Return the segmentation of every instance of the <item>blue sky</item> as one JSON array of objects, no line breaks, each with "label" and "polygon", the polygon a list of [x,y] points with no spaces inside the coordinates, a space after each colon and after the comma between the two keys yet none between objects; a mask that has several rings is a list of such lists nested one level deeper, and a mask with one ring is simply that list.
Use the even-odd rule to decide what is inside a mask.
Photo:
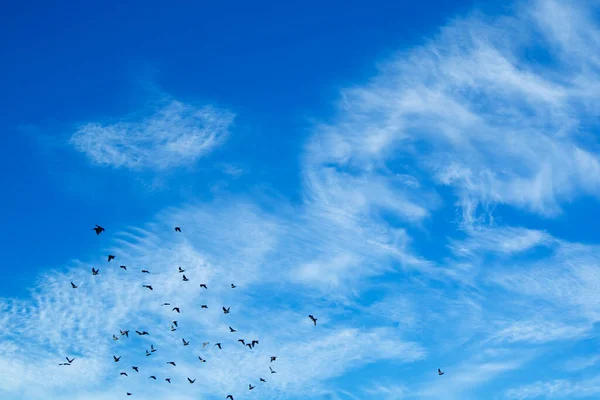
[{"label": "blue sky", "polygon": [[[59,399],[67,389],[74,400],[123,398],[127,390],[144,399],[266,399],[554,399],[597,398],[600,394],[599,356],[595,355],[600,317],[600,251],[594,221],[600,189],[600,148],[597,138],[600,33],[597,3],[550,0],[497,5],[485,2],[423,2],[407,4],[378,1],[287,4],[227,2],[222,4],[141,2],[97,7],[69,4],[57,6],[23,2],[9,7],[0,19],[3,55],[0,153],[2,224],[0,397],[4,399]],[[173,311],[159,305],[166,301],[181,307],[180,330],[170,332]],[[148,330],[152,336],[111,339],[120,329]],[[251,352],[235,342],[240,337],[261,339]],[[201,342],[223,342],[224,350],[202,349]],[[77,359],[70,367],[58,367],[66,355]],[[183,266],[191,282],[182,282],[176,266]],[[160,350],[150,358],[143,355],[152,343]],[[107,228],[99,237],[90,230],[96,223]],[[232,305],[230,316],[219,311],[221,305]],[[309,313],[319,318],[317,328],[306,318]],[[151,292],[140,287],[147,282],[156,288]],[[108,265],[106,255],[118,257]]]}]

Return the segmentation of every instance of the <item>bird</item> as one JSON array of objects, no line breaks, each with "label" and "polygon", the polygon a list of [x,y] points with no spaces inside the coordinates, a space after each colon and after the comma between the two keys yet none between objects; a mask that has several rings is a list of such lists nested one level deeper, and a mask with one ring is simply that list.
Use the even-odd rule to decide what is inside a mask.
[{"label": "bird", "polygon": [[150,285],[141,285],[144,287],[150,289],[148,290],[153,290],[153,287]]},{"label": "bird", "polygon": [[173,323],[172,324],[176,327],[178,327],[178,324],[176,320],[171,322]]},{"label": "bird", "polygon": [[203,342],[203,348],[205,348],[209,343],[210,342]]},{"label": "bird", "polygon": [[444,375],[444,371],[443,373],[438,367],[438,374],[439,376]]},{"label": "bird", "polygon": [[180,311],[179,307],[175,307],[171,310],[173,311],[177,311],[175,312],[180,313]]},{"label": "bird", "polygon": [[193,380],[188,377],[187,379],[191,385],[192,384],[194,383],[196,379]]},{"label": "bird", "polygon": [[243,343],[241,344],[245,345],[245,340],[243,339],[238,339],[238,342]]},{"label": "bird", "polygon": [[275,356],[271,356],[270,358],[270,362],[272,362],[276,360],[278,358]]},{"label": "bird", "polygon": [[231,287],[232,288],[236,288],[236,284],[235,286],[232,282]]},{"label": "bird", "polygon": [[120,372],[120,375],[123,376],[127,376],[129,375],[125,372]]},{"label": "bird", "polygon": [[152,379],[156,380],[156,377],[152,375],[153,376],[151,376],[147,379]]},{"label": "bird", "polygon": [[206,360],[202,358],[199,356],[198,355],[198,359],[202,362],[206,362]]},{"label": "bird", "polygon": [[181,228],[177,226],[173,229],[177,232],[181,232]]},{"label": "bird", "polygon": [[133,394],[129,392],[126,393],[127,396],[131,396]]},{"label": "bird", "polygon": [[202,288],[203,288],[207,289],[207,285],[205,284],[202,284],[198,285]]},{"label": "bird", "polygon": [[118,337],[117,336],[113,334],[113,340],[118,340]]},{"label": "bird", "polygon": [[120,268],[126,270],[127,270],[127,267],[123,265],[121,265]]},{"label": "bird", "polygon": [[72,364],[69,363],[60,363],[57,365],[62,366],[67,366]]},{"label": "bird", "polygon": [[183,346],[187,346],[189,345],[189,341],[187,341],[183,338],[182,337],[183,345]]},{"label": "bird", "polygon": [[114,259],[115,259],[115,256],[113,255],[108,255],[108,262],[109,262]]},{"label": "bird", "polygon": [[251,390],[255,388],[255,386],[252,386],[250,383],[249,386],[249,390]]},{"label": "bird", "polygon": [[168,362],[166,363],[174,366],[176,366],[175,362],[174,362],[170,361],[172,362]]},{"label": "bird", "polygon": [[148,274],[151,273],[147,270],[141,270],[142,273],[146,273]]},{"label": "bird", "polygon": [[170,306],[170,303],[163,303],[162,306]]},{"label": "bird", "polygon": [[76,285],[72,282],[71,283],[70,281],[72,288],[76,289],[74,288],[78,288],[78,285]]},{"label": "bird", "polygon": [[136,330],[136,333],[141,336],[144,335],[148,335],[150,334],[146,331],[142,331],[142,332]]},{"label": "bird", "polygon": [[259,344],[259,341],[258,340],[254,340],[251,342],[252,348],[257,344]]},{"label": "bird", "polygon": [[203,308],[207,309],[208,308],[207,305],[201,305],[201,308]]},{"label": "bird", "polygon": [[147,349],[146,352],[146,356],[151,356],[151,354]]},{"label": "bird", "polygon": [[232,395],[228,395],[226,398],[226,400],[234,400],[233,396]]},{"label": "bird", "polygon": [[100,235],[100,233],[105,231],[106,230],[102,227],[96,224],[96,227],[95,227],[91,229],[95,231],[97,235]]},{"label": "bird", "polygon": [[117,357],[113,355],[114,361],[114,362],[118,362],[121,358],[122,357]]},{"label": "bird", "polygon": [[315,326],[316,326],[317,322],[317,319],[312,315],[307,316],[312,320]]},{"label": "bird", "polygon": [[139,368],[135,366],[133,366],[132,369],[139,373]]},{"label": "bird", "polygon": [[264,378],[260,378],[261,383],[262,382],[266,382],[266,380]]},{"label": "bird", "polygon": [[93,276],[98,275],[99,271],[99,269],[96,269],[92,268],[92,274],[95,275]]},{"label": "bird", "polygon": [[217,343],[214,345],[220,348],[218,349],[222,349],[221,344],[222,343]]},{"label": "bird", "polygon": [[173,326],[171,326],[171,330],[172,332],[178,330]]},{"label": "bird", "polygon": [[182,278],[183,281],[186,282],[190,280],[185,276],[185,273]]},{"label": "bird", "polygon": [[248,349],[252,349],[252,345],[249,343],[245,345],[248,347],[250,348]]},{"label": "bird", "polygon": [[231,333],[236,332],[235,328],[234,330],[230,325],[229,328]]},{"label": "bird", "polygon": [[169,383],[171,383],[171,379],[169,378],[165,378],[165,382],[166,381]]},{"label": "bird", "polygon": [[120,334],[123,336],[124,334],[126,337],[130,337],[128,336],[129,334],[129,330],[124,330],[126,331],[120,330]]},{"label": "bird", "polygon": [[75,360],[75,358],[71,359],[70,359],[67,357],[66,356],[67,363],[70,364]]},{"label": "bird", "polygon": [[185,272],[185,270],[180,267],[178,267],[178,272],[181,273]]},{"label": "bird", "polygon": [[277,372],[273,370],[272,367],[269,366],[270,371],[272,374]]},{"label": "bird", "polygon": [[152,343],[151,345],[151,352],[155,352],[156,350],[153,345]]},{"label": "bird", "polygon": [[228,314],[230,311],[230,307],[226,308],[224,306],[222,307],[223,309],[224,314]]}]

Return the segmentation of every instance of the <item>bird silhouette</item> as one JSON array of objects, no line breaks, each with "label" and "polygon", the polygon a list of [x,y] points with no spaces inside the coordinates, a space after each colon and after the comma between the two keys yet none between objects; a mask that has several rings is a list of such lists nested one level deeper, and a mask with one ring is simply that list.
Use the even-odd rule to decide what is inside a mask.
[{"label": "bird silhouette", "polygon": [[177,226],[178,227],[176,227],[173,229],[177,232],[181,232],[181,228]]},{"label": "bird silhouette", "polygon": [[171,310],[173,311],[177,311],[175,312],[180,313],[180,311],[179,307],[175,307]]},{"label": "bird silhouette", "polygon": [[229,328],[231,333],[236,332],[238,331],[234,329],[233,329],[230,325]]},{"label": "bird silhouette", "polygon": [[221,344],[222,343],[217,343],[214,345],[220,348],[218,349],[222,349]]},{"label": "bird silhouette", "polygon": [[120,268],[126,270],[127,270],[127,267],[123,265],[121,265]]},{"label": "bird silhouette", "polygon": [[152,375],[153,376],[151,376],[147,379],[152,379],[156,380],[156,377]]},{"label": "bird silhouette", "polygon": [[266,382],[266,380],[264,378],[260,378],[261,383],[262,382]]},{"label": "bird silhouette", "polygon": [[131,396],[133,394],[129,392],[126,393],[127,396]]},{"label": "bird silhouette", "polygon": [[78,285],[76,285],[72,282],[71,283],[70,281],[72,288],[76,289],[74,288],[78,288]]},{"label": "bird silhouette", "polygon": [[171,330],[172,332],[178,330],[173,326],[171,326]]},{"label": "bird silhouette", "polygon": [[142,273],[146,273],[149,274],[150,272],[149,271],[144,269],[145,270],[141,270]]},{"label": "bird silhouette", "polygon": [[207,285],[205,284],[202,284],[198,285],[202,288],[203,288],[207,289]]},{"label": "bird silhouette", "polygon": [[71,364],[75,359],[75,358],[70,359],[67,357],[66,356],[67,363]]},{"label": "bird silhouette", "polygon": [[198,355],[198,359],[202,362],[206,362],[206,360],[202,358],[199,356]]},{"label": "bird silhouette", "polygon": [[203,342],[203,348],[205,348],[209,343],[210,342]]},{"label": "bird silhouette", "polygon": [[183,346],[188,346],[190,342],[185,340],[185,339],[182,338],[183,344]]},{"label": "bird silhouette", "polygon": [[175,362],[170,361],[172,362],[166,362],[166,363],[171,365],[176,366]]},{"label": "bird silhouette", "polygon": [[238,342],[243,343],[241,344],[245,345],[245,340],[243,339],[238,339]]},{"label": "bird silhouette", "polygon": [[121,356],[119,357],[117,357],[113,355],[114,361],[114,362],[118,362],[121,358]]},{"label": "bird silhouette", "polygon": [[249,390],[253,390],[255,387],[256,386],[252,386],[250,383],[249,386]]},{"label": "bird silhouette", "polygon": [[247,343],[246,346],[250,349],[252,349],[253,348],[251,344],[249,343]]},{"label": "bird silhouette", "polygon": [[155,352],[156,350],[153,345],[152,343],[151,345],[151,352]]},{"label": "bird silhouette", "polygon": [[182,278],[183,281],[186,282],[190,280],[185,276],[185,273]]},{"label": "bird silhouette", "polygon": [[148,335],[150,334],[146,331],[141,331],[141,332],[136,330],[136,333],[141,336],[144,335]]},{"label": "bird silhouette", "polygon": [[275,356],[271,356],[270,358],[270,362],[272,362],[276,360],[278,358]]},{"label": "bird silhouette", "polygon": [[232,288],[236,288],[236,284],[235,286],[232,282],[231,287]]},{"label": "bird silhouette", "polygon": [[113,255],[108,255],[108,262],[109,262],[114,259],[115,259],[115,256]]},{"label": "bird silhouette", "polygon": [[207,305],[201,305],[201,308],[203,308],[207,309],[208,308]]},{"label": "bird silhouette", "polygon": [[102,227],[96,224],[96,227],[95,227],[91,229],[95,231],[97,235],[100,235],[100,233],[105,231],[106,230]]},{"label": "bird silhouette", "polygon": [[438,367],[438,374],[439,376],[444,375],[444,371],[443,373]]},{"label": "bird silhouette", "polygon": [[222,307],[224,314],[226,314],[230,313],[230,307],[226,308],[224,306]]},{"label": "bird silhouette", "polygon": [[197,380],[195,379],[193,380],[188,377],[187,379],[191,385],[192,384]]},{"label": "bird silhouette", "polygon": [[99,271],[99,269],[96,269],[92,268],[92,274],[95,275],[93,276],[98,275]]},{"label": "bird silhouette", "polygon": [[163,303],[162,306],[170,306],[170,303]]},{"label": "bird silhouette", "polygon": [[256,345],[260,343],[259,342],[258,340],[254,340],[251,342],[252,348]]},{"label": "bird silhouette", "polygon": [[226,400],[234,400],[233,396],[232,395],[228,395],[226,398]]},{"label": "bird silhouette", "polygon": [[117,336],[113,334],[113,340],[118,340],[118,337]]},{"label": "bird silhouette", "polygon": [[165,381],[168,381],[166,382],[171,383],[171,379],[170,378],[166,378]]},{"label": "bird silhouette", "polygon": [[171,322],[173,323],[172,324],[176,327],[178,327],[178,324],[176,320]]},{"label": "bird silhouette", "polygon": [[139,368],[135,366],[133,366],[132,369],[139,373]]},{"label": "bird silhouette", "polygon": [[185,270],[180,267],[178,267],[178,272],[181,273],[185,272]]},{"label": "bird silhouette", "polygon": [[150,285],[142,285],[143,287],[149,289],[149,290],[153,290],[153,287]]},{"label": "bird silhouette", "polygon": [[151,354],[147,349],[146,352],[146,356],[151,356]]},{"label": "bird silhouette", "polygon": [[277,372],[273,370],[272,367],[269,366],[270,371],[272,374]]},{"label": "bird silhouette", "polygon": [[120,334],[123,336],[124,335],[127,337],[129,337],[129,330],[124,330],[126,331],[120,330]]},{"label": "bird silhouette", "polygon": [[72,364],[69,363],[60,363],[57,365],[62,366],[67,366]]},{"label": "bird silhouette", "polygon": [[316,326],[317,322],[317,319],[312,315],[307,316],[312,320],[315,326]]},{"label": "bird silhouette", "polygon": [[125,372],[120,372],[120,375],[123,376],[127,376],[129,375]]}]

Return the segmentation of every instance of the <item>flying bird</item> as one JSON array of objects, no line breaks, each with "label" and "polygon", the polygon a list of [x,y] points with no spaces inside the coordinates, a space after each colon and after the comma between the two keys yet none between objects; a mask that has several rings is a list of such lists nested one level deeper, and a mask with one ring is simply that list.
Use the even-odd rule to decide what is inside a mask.
[{"label": "flying bird", "polygon": [[166,382],[171,383],[171,379],[170,378],[166,378],[165,381],[168,381]]},{"label": "flying bird", "polygon": [[185,272],[185,270],[180,267],[178,267],[178,272],[181,273]]},{"label": "flying bird", "polygon": [[183,344],[183,346],[187,346],[189,345],[189,341],[186,341],[186,340],[182,338]]},{"label": "flying bird", "polygon": [[233,396],[232,395],[228,395],[226,398],[226,400],[234,400]]},{"label": "flying bird", "polygon": [[74,288],[78,288],[78,285],[76,285],[72,282],[70,282],[73,289]]},{"label": "flying bird", "polygon": [[207,305],[201,305],[201,308],[203,308],[207,309],[208,308]]},{"label": "flying bird", "polygon": [[147,270],[141,270],[142,273],[146,273],[148,274],[151,273]]},{"label": "flying bird", "polygon": [[171,322],[173,323],[172,324],[176,327],[178,327],[178,324],[176,320]]},{"label": "flying bird", "polygon": [[207,289],[207,285],[205,284],[202,284],[198,285],[202,288],[203,288]]},{"label": "flying bird", "polygon": [[138,367],[134,366],[133,365],[132,369],[139,373],[139,371]]},{"label": "flying bird", "polygon": [[99,269],[96,269],[92,268],[92,274],[95,275],[93,276],[98,275],[99,271]]},{"label": "flying bird", "polygon": [[170,303],[163,303],[162,306],[170,306]]},{"label": "flying bird", "polygon": [[106,230],[102,227],[96,224],[96,227],[91,229],[95,231],[97,235],[100,235],[100,233],[105,231]]},{"label": "flying bird", "polygon": [[120,268],[126,270],[127,270],[127,267],[123,265],[121,265]]},{"label": "flying bird", "polygon": [[261,383],[262,382],[266,382],[266,380],[262,378],[260,378]]},{"label": "flying bird", "polygon": [[120,372],[120,375],[123,376],[127,376],[129,375],[125,372]]},{"label": "flying bird", "polygon": [[193,380],[188,377],[187,379],[191,385],[192,384],[194,383],[196,379]]},{"label": "flying bird", "polygon": [[230,311],[230,307],[226,308],[224,306],[222,307],[224,314],[228,314]]},{"label": "flying bird", "polygon": [[278,358],[275,356],[271,356],[270,358],[270,362],[272,362],[276,360]]},{"label": "flying bird", "polygon": [[173,311],[177,311],[175,312],[180,313],[180,311],[179,307],[175,307],[171,310]]},{"label": "flying bird", "polygon": [[236,332],[235,328],[234,330],[230,325],[229,328],[231,333]]},{"label": "flying bird", "polygon": [[126,396],[130,396],[133,394],[129,392],[125,393],[128,395]]},{"label": "flying bird", "polygon": [[146,331],[142,331],[142,332],[136,330],[136,333],[141,336],[144,335],[148,335],[150,334]]},{"label": "flying bird", "polygon": [[113,340],[118,340],[118,337],[117,336],[113,334]]},{"label": "flying bird", "polygon": [[190,280],[185,276],[185,273],[182,278],[183,281],[186,282]]},{"label": "flying bird", "polygon": [[124,334],[127,338],[129,334],[129,330],[124,330],[126,331],[120,330],[120,334],[123,336]]},{"label": "flying bird", "polygon": [[250,383],[249,386],[249,390],[251,390],[255,388],[255,386],[252,386]]},{"label": "flying bird", "polygon": [[172,332],[178,330],[173,326],[171,326],[171,330]]},{"label": "flying bird", "polygon": [[114,259],[115,259],[115,256],[113,255],[108,255],[108,262],[109,262]]},{"label": "flying bird", "polygon": [[205,348],[209,343],[210,342],[203,342],[203,348]]},{"label": "flying bird", "polygon": [[118,362],[121,358],[121,356],[119,357],[117,357],[113,355],[114,361],[114,362]]},{"label": "flying bird", "polygon": [[220,348],[218,349],[222,349],[221,344],[222,343],[217,343],[214,345]]},{"label": "flying bird", "polygon": [[198,355],[198,359],[202,362],[206,362],[206,360],[202,358],[199,356]]},{"label": "flying bird", "polygon": [[67,361],[70,365],[75,359],[76,358],[70,359],[67,357],[66,358]]},{"label": "flying bird", "polygon": [[444,375],[444,371],[443,373],[438,367],[438,374],[439,376]]},{"label": "flying bird", "polygon": [[175,362],[174,362],[170,361],[172,362],[168,362],[166,363],[174,366],[176,366]]},{"label": "flying bird", "polygon": [[260,343],[259,342],[258,340],[254,340],[251,342],[252,348],[256,345]]},{"label": "flying bird", "polygon": [[173,229],[177,232],[181,232],[181,228],[177,226],[178,227],[176,227]]},{"label": "flying bird", "polygon": [[236,288],[236,284],[235,286],[232,282],[231,287],[232,288]]},{"label": "flying bird", "polygon": [[249,343],[247,343],[246,346],[250,348],[248,349],[252,349],[253,348],[251,344]]},{"label": "flying bird", "polygon": [[153,345],[152,343],[151,345],[151,352],[155,352],[156,350]]},{"label": "flying bird", "polygon": [[316,326],[317,322],[317,319],[312,315],[307,316],[312,320],[315,326]]},{"label": "flying bird", "polygon": [[72,365],[69,363],[60,363],[57,365],[62,366]]},{"label": "flying bird", "polygon": [[153,290],[153,287],[150,285],[141,285],[145,288],[148,288],[149,290]]},{"label": "flying bird", "polygon": [[146,352],[146,356],[151,356],[151,354],[147,349]]},{"label": "flying bird", "polygon": [[156,380],[156,377],[152,375],[153,376],[151,376],[147,379],[152,379]]},{"label": "flying bird", "polygon": [[241,344],[245,345],[245,340],[243,339],[238,339],[238,342],[243,343]]},{"label": "flying bird", "polygon": [[269,366],[270,371],[272,374],[277,372],[273,370],[272,367]]}]

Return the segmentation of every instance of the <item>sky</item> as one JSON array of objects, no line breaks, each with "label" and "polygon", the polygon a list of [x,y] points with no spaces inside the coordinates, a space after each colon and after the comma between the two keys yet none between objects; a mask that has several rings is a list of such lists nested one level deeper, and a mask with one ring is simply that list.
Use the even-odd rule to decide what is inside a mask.
[{"label": "sky", "polygon": [[[594,222],[600,195],[599,88],[600,66],[600,2],[518,1],[500,5],[488,1],[404,2],[350,0],[277,4],[265,2],[138,2],[93,4],[20,2],[8,5],[0,18],[0,47],[5,61],[0,66],[0,182],[4,190],[0,200],[0,251],[0,399],[55,399],[94,400],[129,398],[165,400],[218,399],[336,400],[401,399],[595,399],[599,397],[600,248]],[[239,338],[260,340],[253,350],[236,343]],[[91,230],[97,223],[107,229],[98,236]],[[72,366],[57,365],[73,357]],[[158,351],[145,357],[152,344]]]}]

